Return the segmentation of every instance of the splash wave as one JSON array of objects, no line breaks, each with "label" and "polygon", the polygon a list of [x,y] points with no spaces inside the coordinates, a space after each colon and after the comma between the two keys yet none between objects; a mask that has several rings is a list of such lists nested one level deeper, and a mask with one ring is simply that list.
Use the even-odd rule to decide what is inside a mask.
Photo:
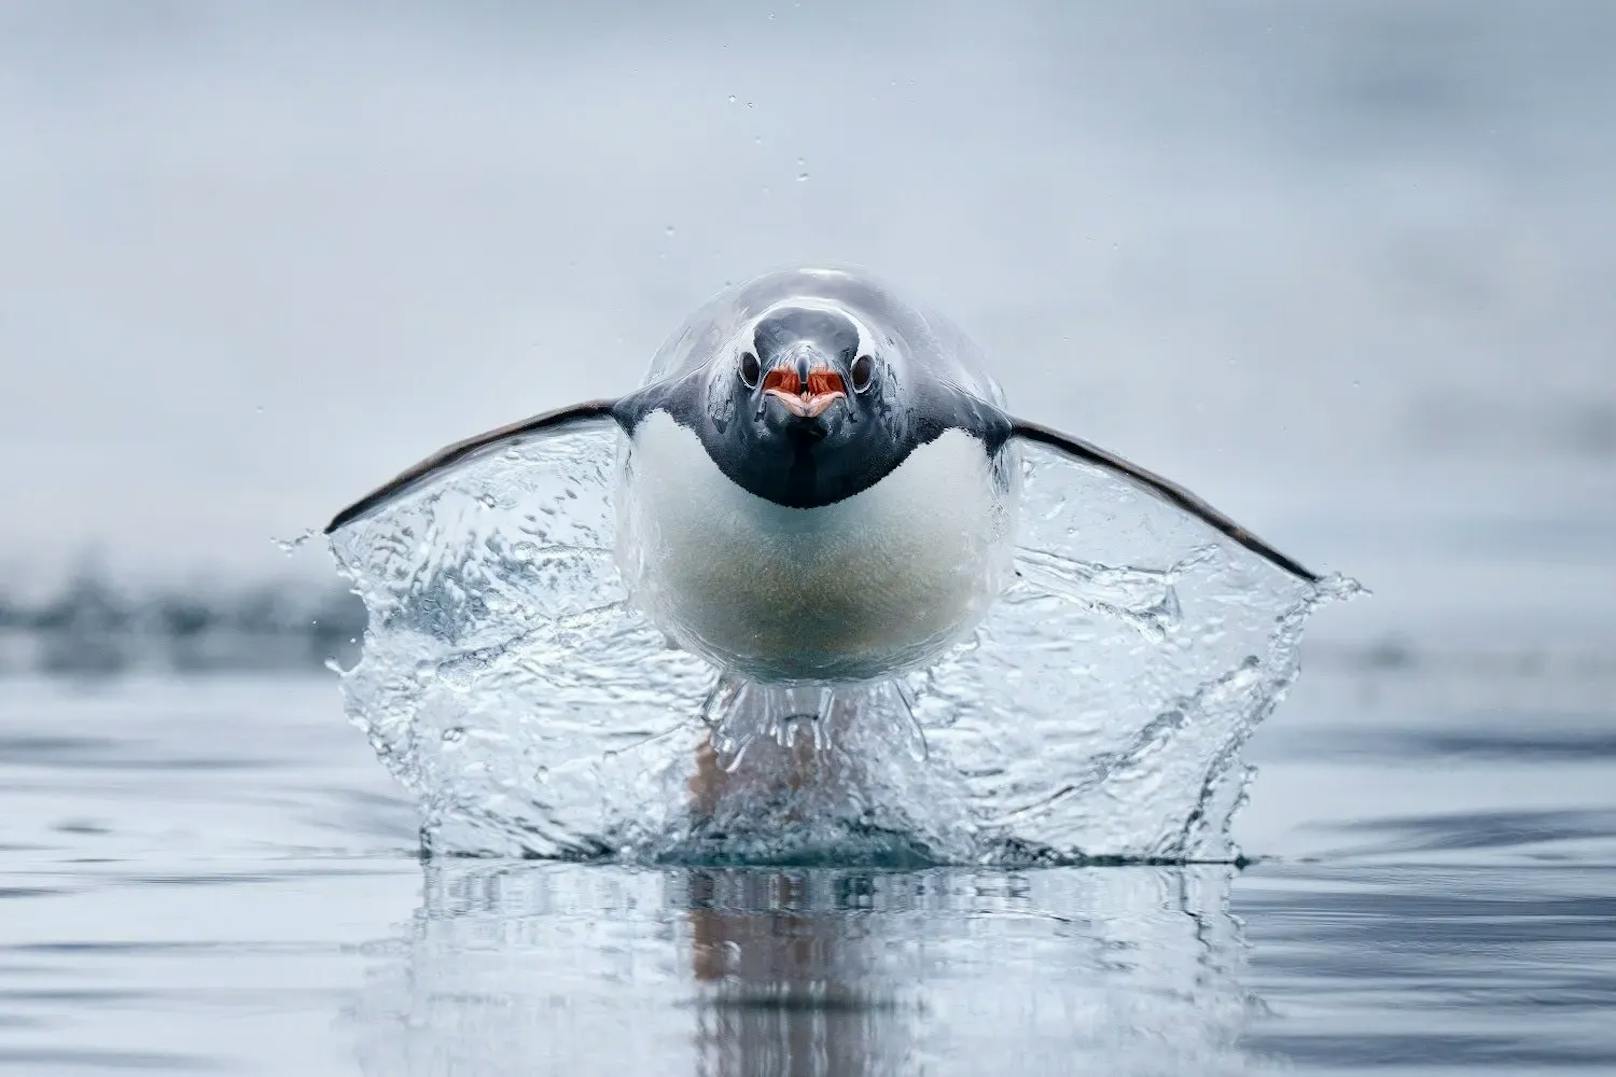
[{"label": "splash wave", "polygon": [[1337,576],[1316,587],[1297,581],[1105,473],[1036,447],[1025,452],[1014,578],[976,633],[929,668],[873,683],[764,685],[721,671],[672,644],[632,603],[618,574],[612,476],[628,449],[609,427],[535,439],[475,463],[333,537],[333,552],[370,614],[361,660],[341,678],[346,708],[391,771],[420,797],[428,852],[698,862],[975,863],[1234,859],[1229,827],[1249,779],[1240,748],[1296,677],[1303,623],[1321,603],[1355,594],[1358,585]]}]

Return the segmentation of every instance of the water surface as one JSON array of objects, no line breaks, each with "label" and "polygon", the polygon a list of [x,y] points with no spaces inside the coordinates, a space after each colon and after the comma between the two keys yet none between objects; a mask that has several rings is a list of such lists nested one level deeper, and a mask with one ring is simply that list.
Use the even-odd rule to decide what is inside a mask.
[{"label": "water surface", "polygon": [[356,731],[343,725],[331,677],[135,677],[114,682],[11,678],[0,696],[0,1066],[17,1073],[183,1072],[412,1073],[620,1072],[765,1073],[1194,1072],[1535,1071],[1616,1066],[1616,743],[1609,737],[1616,684],[1607,670],[1454,669],[1413,661],[1376,668],[1317,662],[1252,747],[1263,769],[1237,833],[1255,864],[1028,869],[668,868],[418,857],[415,815]]}]

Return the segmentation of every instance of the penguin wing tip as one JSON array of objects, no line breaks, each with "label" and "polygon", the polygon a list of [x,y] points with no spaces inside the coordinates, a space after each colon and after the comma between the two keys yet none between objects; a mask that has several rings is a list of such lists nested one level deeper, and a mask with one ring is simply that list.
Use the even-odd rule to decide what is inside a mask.
[{"label": "penguin wing tip", "polygon": [[1042,444],[1090,464],[1098,465],[1148,491],[1169,504],[1198,518],[1226,537],[1312,586],[1319,586],[1324,578],[1266,543],[1184,487],[1092,443],[1041,424],[1022,420],[1012,420],[1011,436]]},{"label": "penguin wing tip", "polygon": [[594,400],[548,412],[476,435],[450,445],[407,469],[395,478],[337,513],[321,532],[328,536],[402,495],[480,453],[544,430],[559,429],[574,423],[604,419],[615,420],[623,427],[624,419],[618,414],[619,400]]}]

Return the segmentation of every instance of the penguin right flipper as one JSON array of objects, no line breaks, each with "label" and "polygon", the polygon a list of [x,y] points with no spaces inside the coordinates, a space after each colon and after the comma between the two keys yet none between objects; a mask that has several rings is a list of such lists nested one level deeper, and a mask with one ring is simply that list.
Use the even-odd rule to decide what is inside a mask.
[{"label": "penguin right flipper", "polygon": [[567,428],[611,419],[616,401],[596,400],[546,412],[455,442],[418,462],[337,513],[323,531],[329,535],[354,521],[375,511],[446,472],[494,449],[507,446],[540,434],[559,432]]},{"label": "penguin right flipper", "polygon": [[617,486],[629,443],[619,424],[595,409],[576,408],[503,428],[453,447],[412,470],[331,536],[331,550],[368,611],[362,659],[341,681],[347,714],[366,731],[382,760],[422,798],[427,849],[576,858],[608,852],[602,836],[681,810],[707,728],[699,717],[716,678],[711,666],[679,649],[630,600],[619,565]]}]

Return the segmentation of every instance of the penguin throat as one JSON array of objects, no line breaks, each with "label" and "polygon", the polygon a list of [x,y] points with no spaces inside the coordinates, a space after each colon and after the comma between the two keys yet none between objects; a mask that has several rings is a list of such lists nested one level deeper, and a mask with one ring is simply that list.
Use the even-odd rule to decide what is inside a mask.
[{"label": "penguin throat", "polygon": [[766,443],[741,445],[711,429],[698,431],[704,449],[723,474],[747,492],[784,507],[807,509],[833,504],[869,489],[897,468],[909,454],[909,446],[867,445],[862,441],[832,443],[826,440],[822,430],[808,423],[799,428],[788,428],[779,438]]}]

